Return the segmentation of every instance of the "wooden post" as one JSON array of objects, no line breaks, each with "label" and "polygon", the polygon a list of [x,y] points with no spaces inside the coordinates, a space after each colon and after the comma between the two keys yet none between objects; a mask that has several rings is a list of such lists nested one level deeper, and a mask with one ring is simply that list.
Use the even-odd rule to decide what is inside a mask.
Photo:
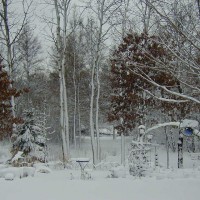
[{"label": "wooden post", "polygon": [[179,132],[178,148],[178,168],[183,168],[183,135],[181,129]]}]

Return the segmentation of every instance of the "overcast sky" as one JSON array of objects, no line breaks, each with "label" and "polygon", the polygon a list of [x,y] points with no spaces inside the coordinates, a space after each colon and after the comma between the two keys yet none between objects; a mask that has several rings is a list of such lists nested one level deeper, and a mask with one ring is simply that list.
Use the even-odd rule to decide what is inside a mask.
[{"label": "overcast sky", "polygon": [[[32,6],[31,7],[30,12],[30,16],[29,20],[31,24],[32,27],[34,27],[34,31],[35,35],[37,35],[42,45],[44,53],[44,55],[47,59],[49,56],[49,54],[47,54],[51,52],[52,41],[51,43],[51,33],[49,25],[48,27],[48,22],[52,22],[54,17],[55,20],[53,0],[32,0]],[[13,1],[15,5],[13,6],[15,7],[14,9],[22,13],[23,10],[21,4],[17,5],[17,2],[20,2],[21,0],[17,1]],[[71,0],[71,5],[75,4],[79,6],[82,4],[84,0]],[[54,34],[56,30],[55,27],[57,26],[54,26],[54,32],[53,30]],[[109,38],[109,42],[107,41],[109,44],[111,41]],[[47,3],[47,2],[51,3],[51,5]],[[31,0],[27,0],[27,1],[31,1]],[[87,11],[86,16],[88,13]]]},{"label": "overcast sky", "polygon": [[[43,48],[45,57],[48,57],[48,53],[52,44],[51,39],[51,33],[50,28],[48,24],[48,21],[52,22],[52,18],[55,18],[53,10],[54,8],[53,4],[52,6],[53,0],[35,0],[33,2],[32,9],[33,17],[30,18],[31,23],[32,23],[35,28],[35,34],[38,35],[40,41],[41,41]],[[78,0],[72,0],[71,3],[71,5],[76,4],[76,5],[80,5],[82,1]],[[48,6],[47,2],[48,1],[52,4]]]}]

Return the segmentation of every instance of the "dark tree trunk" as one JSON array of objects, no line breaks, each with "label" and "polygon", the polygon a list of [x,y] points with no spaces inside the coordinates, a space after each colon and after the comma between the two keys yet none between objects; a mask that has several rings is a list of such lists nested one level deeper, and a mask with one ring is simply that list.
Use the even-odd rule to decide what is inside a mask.
[{"label": "dark tree trunk", "polygon": [[198,9],[199,15],[200,18],[200,0],[197,0]]},{"label": "dark tree trunk", "polygon": [[179,133],[178,148],[178,168],[183,168],[183,135],[180,129]]}]

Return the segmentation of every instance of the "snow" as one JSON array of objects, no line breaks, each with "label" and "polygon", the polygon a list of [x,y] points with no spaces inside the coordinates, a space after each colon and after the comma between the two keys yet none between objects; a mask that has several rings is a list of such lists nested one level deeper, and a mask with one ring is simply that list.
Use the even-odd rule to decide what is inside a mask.
[{"label": "snow", "polygon": [[[153,95],[154,97],[162,101],[174,103],[181,103],[188,102],[188,100],[181,100],[171,99],[159,97],[157,97]],[[148,92],[149,94],[151,93],[149,92]],[[145,89],[145,91],[146,91],[146,90]]]},{"label": "snow", "polygon": [[36,172],[43,173],[50,173],[53,171],[51,169],[45,166],[39,166],[41,167],[37,167]]},{"label": "snow", "polygon": [[138,125],[138,129],[144,129],[145,131],[146,127],[144,125],[140,125],[139,127]]},{"label": "snow", "polygon": [[181,122],[165,122],[167,123],[158,124],[146,130],[146,133],[148,133],[153,130],[157,129],[161,127],[170,126],[174,126],[179,127],[180,123]]},{"label": "snow", "polygon": [[[5,165],[0,165],[0,175],[3,169],[4,172],[0,179],[0,184],[1,200],[27,200],[25,199],[33,200],[61,200],[65,199],[74,200],[134,200],[132,199],[141,200],[195,200],[199,199],[200,171],[200,160],[192,160],[189,153],[184,152],[184,169],[177,169],[177,152],[170,152],[170,169],[166,169],[166,151],[164,146],[157,146],[159,167],[153,168],[149,170],[146,177],[135,177],[130,175],[129,172],[128,166],[119,166],[120,160],[120,150],[116,147],[120,147],[120,141],[118,136],[116,140],[109,139],[108,137],[103,137],[101,142],[103,159],[101,163],[94,170],[89,162],[85,170],[91,177],[91,179],[81,180],[81,172],[80,167],[74,160],[91,159],[91,156],[88,152],[90,139],[84,138],[81,151],[76,153],[71,149],[75,159],[72,159],[77,166],[72,166],[72,168],[64,169],[61,161],[54,161],[44,164],[35,164],[33,169],[31,167],[34,176],[30,175],[25,178],[20,178],[20,173],[24,173],[31,168],[26,167],[16,168],[12,168]],[[51,156],[55,155],[54,159],[60,157],[56,155],[58,146],[52,146]],[[126,154],[131,138],[126,137]],[[150,156],[151,162],[154,162],[154,148]],[[13,173],[15,178],[11,181],[5,180],[5,177],[12,179]],[[49,173],[41,173],[43,169],[51,171]],[[6,150],[0,146],[0,162],[1,160],[1,150]],[[114,173],[114,177],[110,175]]]},{"label": "snow", "polygon": [[19,160],[17,159],[24,158],[22,156],[23,152],[22,151],[18,151],[16,155],[13,157],[11,161],[13,162]]},{"label": "snow", "polygon": [[184,128],[189,127],[194,128],[198,128],[199,124],[198,121],[194,120],[184,119],[185,120],[181,121],[180,126],[180,128]]},{"label": "snow", "polygon": [[8,173],[6,174],[5,175],[5,180],[13,180],[14,178],[14,174],[12,173]]},{"label": "snow", "polygon": [[126,177],[126,171],[125,167],[121,166],[117,166],[119,167],[115,167],[110,170],[111,174],[111,176],[109,177],[114,178],[121,178],[119,177],[124,178]]},{"label": "snow", "polygon": [[[193,131],[194,135],[199,136],[200,138],[200,131],[198,129],[199,124],[198,121],[195,120],[185,119],[180,122],[168,122],[160,124],[158,124],[146,130],[146,132],[147,134],[153,130],[163,127],[168,126],[174,126],[178,128],[185,129],[186,132],[186,127],[187,128],[191,128]],[[184,134],[187,135],[186,133]]]},{"label": "snow", "polygon": [[81,162],[89,162],[90,160],[90,158],[85,158],[79,157],[81,158],[73,158],[69,159],[72,161]]},{"label": "snow", "polygon": [[194,129],[194,133],[195,135],[200,137],[200,131],[196,129]]},{"label": "snow", "polygon": [[14,177],[16,177],[20,178],[22,174],[22,172],[21,168],[9,167],[10,168],[5,168],[0,170],[0,178],[5,178],[6,174],[13,174]]},{"label": "snow", "polygon": [[[6,200],[26,200],[27,198],[30,200],[41,200],[45,199],[52,200],[61,200],[65,199],[74,200],[123,200],[121,199],[130,200],[136,199],[139,200],[186,200],[194,200],[199,199],[199,189],[200,181],[199,177],[194,177],[184,176],[176,178],[166,178],[161,175],[154,178],[138,178],[136,179],[131,176],[127,176],[126,178],[106,178],[106,172],[97,171],[92,174],[93,179],[89,180],[80,180],[79,175],[77,171],[65,170],[60,171],[55,171],[50,174],[38,174],[33,178],[30,177],[22,179],[16,179],[11,182],[0,179],[1,199]],[[71,174],[73,173],[74,179],[70,179]],[[23,187],[23,193],[21,192]]]},{"label": "snow", "polygon": [[105,128],[100,128],[99,130],[100,134],[108,135],[112,135],[113,134],[109,129]]},{"label": "snow", "polygon": [[7,168],[0,169],[0,178],[6,178],[8,174],[12,174],[13,177],[20,178],[31,176],[34,176],[35,172],[35,168],[31,167],[5,167]]}]

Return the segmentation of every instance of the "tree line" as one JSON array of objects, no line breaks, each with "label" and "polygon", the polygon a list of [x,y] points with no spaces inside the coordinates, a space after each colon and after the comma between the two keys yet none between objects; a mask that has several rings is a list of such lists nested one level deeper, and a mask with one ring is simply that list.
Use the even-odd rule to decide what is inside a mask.
[{"label": "tree line", "polygon": [[[62,142],[63,154],[63,160],[67,161],[70,157],[70,150],[72,146],[76,148],[81,147],[81,140],[84,129],[91,137],[91,146],[94,164],[100,161],[100,149],[99,130],[101,126],[111,124],[123,135],[131,134],[135,127],[142,124],[149,126],[159,122],[166,121],[180,120],[186,117],[192,117],[199,120],[200,87],[199,28],[199,1],[177,1],[137,0],[133,2],[129,0],[104,0],[86,1],[77,7],[72,0],[55,0],[51,3],[40,0],[52,10],[53,15],[52,19],[42,17],[49,28],[49,34],[47,38],[51,40],[51,49],[43,49],[39,34],[34,33],[34,28],[31,22],[33,1],[22,1],[23,14],[17,15],[13,9],[14,3],[8,0],[1,0],[0,8],[1,29],[0,33],[1,49],[0,103],[1,107],[0,120],[0,129],[1,137],[14,138],[21,133],[18,129],[20,123],[26,123],[23,113],[33,109],[38,116],[45,115],[43,126],[49,127],[49,132],[54,132],[52,141]],[[46,50],[49,54],[48,65],[43,56]]]}]

